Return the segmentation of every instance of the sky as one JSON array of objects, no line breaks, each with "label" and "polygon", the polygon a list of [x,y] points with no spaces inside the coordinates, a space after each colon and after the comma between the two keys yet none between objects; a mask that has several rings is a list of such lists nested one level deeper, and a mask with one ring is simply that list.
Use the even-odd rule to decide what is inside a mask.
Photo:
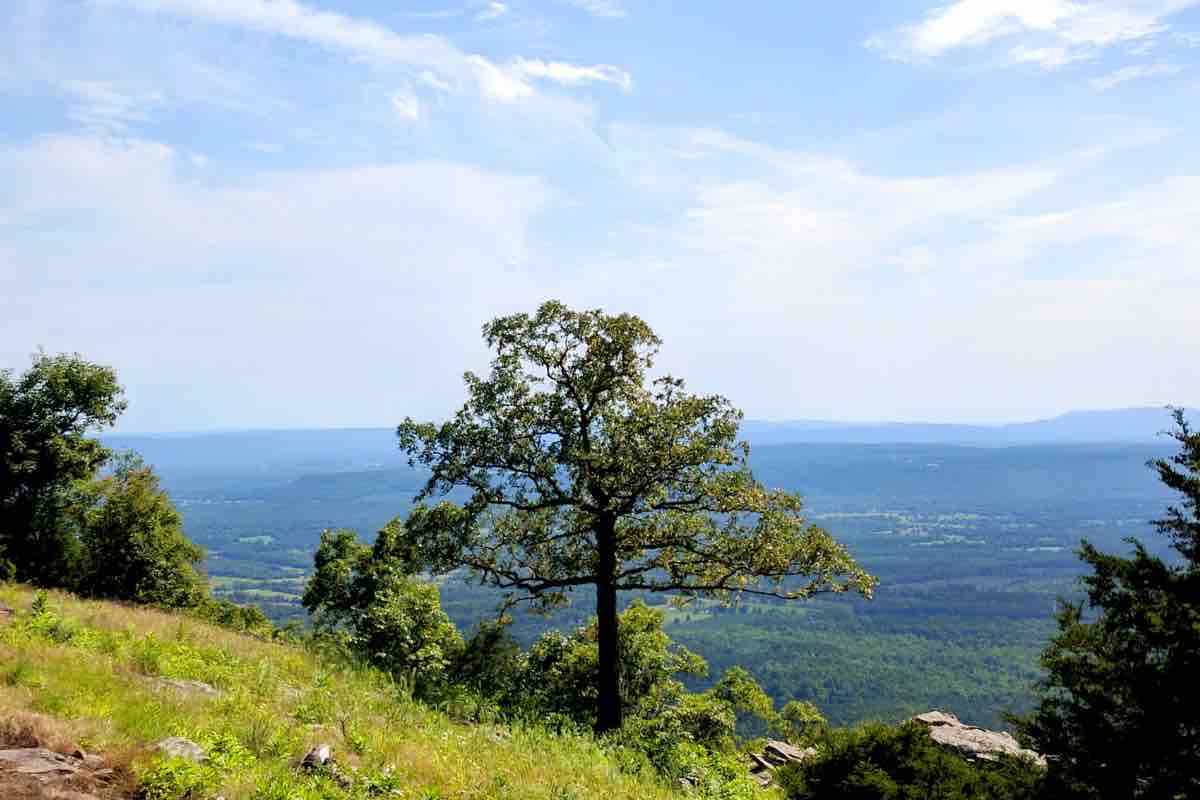
[{"label": "sky", "polygon": [[0,4],[0,366],[22,371],[35,351],[75,352],[116,369],[130,400],[122,431],[265,427],[391,426],[404,417],[444,418],[465,399],[461,373],[488,367],[480,326],[555,297],[574,307],[638,313],[664,340],[657,364],[698,391],[724,394],[750,417],[997,422],[1047,417],[1071,409],[1197,403],[1200,387],[1200,0],[854,0],[844,3],[612,0],[6,0]]}]

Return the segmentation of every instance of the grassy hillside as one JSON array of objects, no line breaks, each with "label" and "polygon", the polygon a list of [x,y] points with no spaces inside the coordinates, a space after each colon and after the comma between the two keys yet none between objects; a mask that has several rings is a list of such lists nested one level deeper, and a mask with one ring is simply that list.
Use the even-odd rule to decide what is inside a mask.
[{"label": "grassy hillside", "polygon": [[[188,618],[155,611],[49,593],[48,612],[32,613],[33,591],[23,587],[0,585],[0,603],[16,612],[0,614],[0,748],[42,744],[69,752],[76,746],[102,756],[118,771],[111,793],[124,797],[139,792],[150,800],[182,797],[191,786],[194,798],[222,796],[228,800],[303,800],[380,797],[432,800],[443,798],[651,799],[678,796],[678,792],[650,774],[628,775],[595,741],[583,736],[552,734],[538,728],[459,723],[446,714],[410,701],[399,687],[380,674],[328,662],[296,646],[257,640]],[[353,788],[346,788],[328,775],[309,775],[297,770],[297,761],[317,743],[331,744],[341,769],[355,777]],[[146,746],[170,736],[183,736],[207,747],[211,758],[205,767],[164,758]],[[221,692],[214,696],[164,685],[160,678],[205,682]]]}]

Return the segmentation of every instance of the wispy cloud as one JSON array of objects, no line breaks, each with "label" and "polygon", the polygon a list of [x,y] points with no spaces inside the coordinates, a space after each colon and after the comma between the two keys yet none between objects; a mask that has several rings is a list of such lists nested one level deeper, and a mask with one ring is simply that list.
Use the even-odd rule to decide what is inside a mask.
[{"label": "wispy cloud", "polygon": [[149,121],[149,110],[163,101],[162,95],[155,91],[146,91],[124,88],[108,82],[89,80],[63,81],[62,88],[76,101],[67,115],[87,128],[106,131],[125,131],[131,124]]},{"label": "wispy cloud", "polygon": [[566,0],[569,4],[598,17],[607,18],[623,18],[628,16],[628,12],[618,0]]},{"label": "wispy cloud", "polygon": [[403,122],[415,122],[419,120],[422,114],[420,101],[416,94],[411,87],[404,87],[392,93],[391,102],[396,118]]},{"label": "wispy cloud", "polygon": [[542,78],[568,85],[600,80],[620,83],[628,77],[610,67],[581,67],[560,63],[547,65],[538,73],[538,61],[526,74],[502,67],[482,55],[466,53],[442,37],[431,35],[401,35],[373,21],[322,10],[293,0],[100,0],[111,5],[129,7],[149,13],[172,13],[217,24],[241,27],[298,40],[347,53],[361,60],[420,69],[423,83],[461,92],[470,87],[485,99],[508,103],[535,94],[525,76]]},{"label": "wispy cloud", "polygon": [[1094,57],[1100,51],[1114,44],[1146,39],[1167,30],[1170,16],[1197,4],[1200,0],[1095,0],[1088,2],[1073,0],[957,0],[934,9],[918,22],[874,35],[868,39],[867,46],[899,60],[918,61],[935,60],[952,52],[1005,41],[1010,43],[1006,59],[1011,63],[1033,63],[1048,69]]},{"label": "wispy cloud", "polygon": [[1141,79],[1176,74],[1181,71],[1181,67],[1162,62],[1149,64],[1133,65],[1120,68],[1103,76],[1091,79],[1089,82],[1092,87],[1099,90],[1109,90],[1128,82]]},{"label": "wispy cloud", "polygon": [[474,19],[481,22],[494,20],[502,17],[506,15],[511,11],[507,4],[495,0],[491,0],[484,8],[475,14]]},{"label": "wispy cloud", "polygon": [[548,80],[562,85],[569,86],[591,83],[612,83],[626,90],[632,88],[632,76],[627,72],[611,65],[580,66],[558,61],[547,62],[539,60],[518,58],[513,62],[512,70],[515,74],[524,78]]}]

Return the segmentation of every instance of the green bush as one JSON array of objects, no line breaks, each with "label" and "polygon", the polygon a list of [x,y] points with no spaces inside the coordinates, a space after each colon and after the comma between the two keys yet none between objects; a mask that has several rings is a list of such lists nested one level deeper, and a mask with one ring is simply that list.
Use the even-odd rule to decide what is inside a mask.
[{"label": "green bush", "polygon": [[993,764],[972,763],[944,750],[930,739],[927,729],[912,722],[899,726],[869,724],[856,728],[830,731],[818,744],[820,755],[814,760],[781,768],[775,776],[789,800],[985,800],[1034,800],[1038,795],[1043,770],[1025,761],[1005,759]]}]

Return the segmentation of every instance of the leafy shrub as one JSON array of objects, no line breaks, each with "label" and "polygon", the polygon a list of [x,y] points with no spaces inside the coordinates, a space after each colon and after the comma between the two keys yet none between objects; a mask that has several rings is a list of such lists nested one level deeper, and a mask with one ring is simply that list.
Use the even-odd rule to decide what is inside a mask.
[{"label": "leafy shrub", "polygon": [[809,762],[784,766],[775,775],[789,800],[818,800],[834,797],[845,800],[1032,800],[1037,797],[1042,775],[1040,769],[1023,761],[1008,759],[992,764],[971,763],[943,749],[932,741],[925,729],[914,722],[898,726],[869,724],[856,728],[830,731],[819,744],[820,755]]},{"label": "leafy shrub", "polygon": [[136,797],[140,800],[199,800],[212,794],[232,770],[248,766],[254,762],[254,756],[230,733],[200,735],[199,742],[207,754],[207,759],[200,764],[184,758],[160,756],[139,774],[139,783]]}]

